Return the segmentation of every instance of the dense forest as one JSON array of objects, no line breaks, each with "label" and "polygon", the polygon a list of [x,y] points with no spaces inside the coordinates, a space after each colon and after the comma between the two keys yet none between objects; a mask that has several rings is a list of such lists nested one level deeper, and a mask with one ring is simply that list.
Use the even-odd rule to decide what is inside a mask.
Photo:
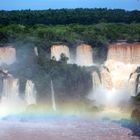
[{"label": "dense forest", "polygon": [[0,24],[23,24],[28,25],[39,24],[56,25],[60,24],[62,25],[75,23],[82,24],[91,24],[103,22],[110,23],[110,22],[117,23],[123,22],[124,23],[139,23],[140,21],[140,11],[134,10],[136,11],[127,11],[119,9],[113,9],[115,10],[109,9],[104,9],[106,8],[102,9],[68,9],[52,10],[53,9],[46,10],[24,10],[18,11],[20,10],[10,11],[0,11]]},{"label": "dense forest", "polygon": [[136,11],[127,11],[119,9],[113,9],[115,10],[107,9],[64,9],[54,10],[50,9],[48,10],[30,10],[0,11],[0,44],[20,41],[33,43],[39,47],[45,48],[49,48],[52,44],[57,43],[65,43],[71,46],[78,43],[85,42],[95,47],[104,46],[108,43],[113,42],[120,40],[124,40],[129,42],[140,41],[140,11],[134,10]]},{"label": "dense forest", "polygon": [[50,25],[42,25],[38,24],[31,26],[27,26],[18,24],[4,25],[0,25],[0,43],[8,43],[20,41],[25,42],[33,43],[37,45],[39,46],[37,47],[44,47],[46,48],[51,46],[52,44],[57,43],[65,43],[70,45],[71,46],[78,43],[85,42],[92,45],[92,46],[97,47],[105,44],[111,42],[115,42],[119,40],[124,40],[129,42],[140,41],[140,24],[138,23],[125,24],[123,23],[98,23],[100,24],[90,25],[71,24],[69,25],[58,25],[54,26]]},{"label": "dense forest", "polygon": [[[88,69],[84,67],[81,67],[75,64],[67,64],[68,58],[63,54],[62,53],[60,61],[56,61],[54,58],[50,59],[46,59],[48,58],[42,55],[42,54],[37,57],[34,53],[33,48],[28,48],[31,47],[25,44],[22,44],[22,47],[19,49],[17,49],[17,62],[9,66],[8,67],[8,71],[15,77],[19,79],[19,83],[20,87],[19,86],[21,98],[24,98],[24,96],[26,80],[29,79],[33,81],[34,84],[35,82],[37,93],[37,99],[38,103],[47,102],[51,101],[51,81],[52,79],[54,85],[54,89],[56,94],[57,101],[63,101],[67,99],[78,100],[84,100],[87,93],[89,93],[92,87],[92,78],[90,74]],[[95,68],[93,68],[93,70],[98,70]]]},{"label": "dense forest", "polygon": [[19,48],[24,44],[25,44],[31,47],[35,47],[36,46],[39,50],[40,53],[46,52],[50,53],[50,47],[54,44],[60,44],[60,43],[68,45],[70,48],[74,50],[78,44],[83,43],[83,42],[88,44],[94,47],[94,53],[95,58],[101,58],[105,59],[105,56],[107,49],[108,44],[112,42],[116,42],[121,40],[125,41],[130,42],[140,41],[140,24],[138,23],[124,24],[126,23],[98,23],[100,24],[86,25],[75,24],[63,25],[44,25],[38,24],[30,26],[28,25],[15,24],[5,25],[0,25],[0,45],[3,46],[3,44],[14,44],[15,47]]}]

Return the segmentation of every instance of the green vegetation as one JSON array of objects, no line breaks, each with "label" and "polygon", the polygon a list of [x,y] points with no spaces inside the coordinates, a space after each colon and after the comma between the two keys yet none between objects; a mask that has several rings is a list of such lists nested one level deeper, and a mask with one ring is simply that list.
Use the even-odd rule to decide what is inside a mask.
[{"label": "green vegetation", "polygon": [[105,46],[110,42],[115,42],[119,40],[125,40],[129,42],[140,41],[140,11],[134,10],[136,11],[127,11],[118,9],[114,10],[108,9],[67,9],[53,10],[49,9],[49,10],[35,10],[0,11],[0,44],[7,43],[19,42],[20,41],[28,43],[33,43],[37,46],[42,48],[48,50],[50,46],[54,43],[65,43],[71,46],[73,46],[78,43],[85,42],[95,47],[101,47]]},{"label": "green vegetation", "polygon": [[28,25],[39,24],[56,25],[60,24],[62,25],[75,23],[87,25],[87,24],[91,24],[103,22],[110,23],[110,22],[117,23],[123,22],[124,23],[130,23],[134,22],[139,23],[140,21],[140,11],[135,10],[133,11],[127,11],[119,9],[112,10],[112,9],[88,9],[84,9],[81,8],[77,9],[69,9],[51,10],[53,9],[45,10],[24,10],[18,11],[20,10],[8,11],[0,11],[0,24],[21,24]]},{"label": "green vegetation", "polygon": [[[89,71],[88,73],[85,67],[80,67],[74,64],[67,64],[67,62],[68,58],[63,55],[62,53],[60,61],[57,61],[53,59],[45,59],[44,56],[35,57],[35,55],[33,58],[33,51],[31,52],[30,50],[30,55],[26,53],[27,51],[28,50],[24,51],[23,49],[21,57],[19,54],[18,62],[12,65],[9,69],[10,72],[16,77],[20,79],[20,87],[21,93],[23,93],[25,89],[25,85],[26,79],[31,79],[35,84],[37,89],[38,95],[37,100],[38,98],[38,102],[42,102],[47,100],[51,100],[51,80],[53,81],[54,87],[55,92],[57,100],[60,101],[67,99],[84,99],[84,98],[89,92],[92,87],[92,81]],[[23,60],[22,56],[26,57],[26,58],[23,62]]]},{"label": "green vegetation", "polygon": [[[96,59],[101,62],[105,60],[107,51],[107,44],[118,41],[123,40],[130,42],[140,41],[140,11],[111,10],[105,9],[68,9],[54,10],[48,9],[50,10],[33,11],[29,10],[13,11],[0,11],[0,46],[6,45],[8,44],[16,46],[17,52],[18,62],[9,68],[10,72],[20,79],[21,87],[20,85],[20,90],[23,91],[25,90],[25,83],[26,79],[31,79],[36,85],[39,97],[37,98],[40,100],[44,99],[50,95],[50,83],[51,79],[55,85],[55,91],[57,91],[57,96],[63,100],[63,96],[72,98],[85,96],[88,93],[92,86],[92,81],[90,75],[84,67],[80,67],[76,65],[67,64],[67,58],[62,54],[61,59],[58,63],[55,59],[50,60],[50,47],[54,44],[65,44],[69,46],[71,51],[75,52],[76,46],[81,43],[86,43],[90,45],[94,48],[94,62]],[[39,52],[39,57],[34,56],[33,51],[33,47],[37,47]]]},{"label": "green vegetation", "polygon": [[[38,71],[40,74],[40,72],[41,68],[43,72],[45,77],[44,78],[46,77],[46,79],[44,79],[40,85],[44,85],[44,88],[46,88],[46,81],[48,81],[48,85],[49,87],[46,89],[50,89],[50,79],[51,81],[52,79],[55,86],[54,87],[55,91],[57,91],[57,98],[62,100],[63,99],[67,98],[70,99],[70,98],[75,99],[76,97],[79,99],[83,99],[89,92],[92,87],[92,80],[90,74],[90,72],[89,74],[83,66],[83,68],[78,66],[74,64],[67,64],[67,59],[66,57],[62,55],[60,61],[58,62],[52,59],[53,60],[48,60],[44,61],[44,59],[41,61],[41,65],[40,62],[41,57],[38,61],[39,66],[40,66]],[[35,80],[33,81],[37,82],[38,80],[39,84],[42,79],[42,71],[41,73],[41,77],[38,76],[34,76]],[[43,60],[43,65],[42,63]],[[39,85],[38,83],[37,85]],[[38,88],[39,90],[39,87]]]},{"label": "green vegetation", "polygon": [[94,47],[94,56],[95,56],[94,60],[101,58],[102,58],[101,62],[105,59],[107,48],[108,43],[115,42],[119,40],[124,40],[128,42],[131,42],[140,41],[140,24],[138,23],[125,24],[123,23],[98,23],[100,24],[88,25],[71,24],[67,25],[54,25],[56,26],[50,25],[33,25],[27,26],[18,24],[18,25],[14,24],[8,25],[0,25],[0,43],[3,47],[3,44],[13,44],[18,48],[19,48],[24,44],[28,44],[28,46],[34,46],[38,47],[40,53],[48,52],[49,53],[50,52],[50,48],[53,44],[60,43],[68,45],[70,48],[74,50],[76,45],[77,45],[84,42]]},{"label": "green vegetation", "polygon": [[129,42],[140,41],[140,24],[133,24],[135,23],[130,24],[118,23],[119,24],[113,23],[99,23],[101,24],[89,25],[81,25],[77,24],[63,25],[58,25],[54,26],[50,25],[51,26],[41,25],[26,26],[24,25],[13,25],[15,24],[7,25],[1,25],[0,28],[0,44],[17,42],[32,43],[36,46],[40,48],[46,49],[46,50],[50,48],[52,44],[60,42],[66,44],[67,44],[72,47],[79,43],[84,42],[88,43],[94,47],[100,47],[104,46],[110,42],[115,42],[119,40],[125,40]]}]

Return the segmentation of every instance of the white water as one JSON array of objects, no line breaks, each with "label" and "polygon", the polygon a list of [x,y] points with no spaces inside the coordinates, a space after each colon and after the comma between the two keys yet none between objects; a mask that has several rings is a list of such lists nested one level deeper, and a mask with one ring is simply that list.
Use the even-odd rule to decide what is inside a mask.
[{"label": "white water", "polygon": [[11,46],[7,46],[5,47],[0,47],[0,65],[5,64],[9,65],[14,63],[16,60],[16,49]]},{"label": "white water", "polygon": [[68,61],[68,63],[76,63],[77,65],[84,66],[92,66],[93,64],[93,51],[91,46],[86,44],[82,44],[76,47],[76,57],[75,61],[74,58],[73,54],[70,54],[70,51],[68,46],[64,45],[53,45],[51,48],[51,58],[53,58],[53,57],[58,61],[60,60],[61,56],[61,54],[63,54],[67,57],[69,58]]},{"label": "white water", "polygon": [[131,90],[129,89],[128,88],[128,81],[131,73],[132,73],[137,69],[138,65],[139,64],[130,64],[132,63],[126,64],[123,62],[116,61],[112,60],[109,60],[104,64],[109,68],[111,77],[112,77],[113,87],[117,89],[122,90],[126,89]]},{"label": "white water", "polygon": [[25,100],[28,105],[35,104],[36,104],[36,91],[34,83],[30,80],[27,80],[26,84],[25,93]]},{"label": "white water", "polygon": [[100,86],[101,85],[101,81],[98,74],[96,73],[98,72],[93,72],[92,74],[92,78],[93,88],[93,92],[96,93],[96,92]]},{"label": "white water", "polygon": [[39,55],[38,50],[38,48],[36,47],[34,47],[34,52],[37,57]]},{"label": "white water", "polygon": [[[106,66],[102,68],[100,68],[101,81],[97,89],[97,85],[95,79],[99,79],[98,75],[92,74],[93,82],[93,90],[91,94],[90,92],[89,99],[96,101],[96,103],[101,105],[101,104],[108,108],[117,107],[123,102],[124,104],[128,104],[129,100],[131,97],[136,95],[135,90],[136,92],[136,79],[138,75],[136,72],[129,80],[130,76],[130,74],[135,72],[135,71],[140,64],[139,53],[140,49],[140,45],[138,44],[114,44],[109,47],[108,56],[107,55],[107,60],[104,65]],[[138,84],[138,92],[140,88],[140,87]],[[96,86],[96,90],[95,92],[95,88]]]},{"label": "white water", "polygon": [[93,64],[93,57],[92,56],[93,52],[91,51],[93,51],[91,46],[84,44],[80,44],[82,45],[77,46],[76,53],[76,64],[80,65],[81,66],[92,66]]},{"label": "white water", "polygon": [[[95,71],[92,75],[93,81],[93,89],[92,94],[94,95],[89,98],[95,100],[99,103],[109,106],[113,106],[117,104],[123,99],[123,101],[130,99],[130,95],[134,95],[135,87],[135,81],[136,77],[134,75],[130,80],[130,82],[128,82],[129,77],[131,73],[135,71],[135,70],[139,64],[139,45],[130,46],[127,44],[128,49],[127,47],[123,45],[117,44],[118,45],[111,46],[108,52],[108,56],[105,65],[108,69],[102,68],[100,70],[101,80],[99,77],[97,73]],[[82,44],[77,47],[76,52],[76,58],[75,62],[79,65],[84,66],[91,66],[93,65],[92,52],[93,51],[91,46],[84,44]],[[2,100],[10,98],[17,98],[19,93],[18,88],[18,81],[14,80],[12,85],[9,78],[9,80],[4,79],[4,84]],[[25,99],[28,105],[31,104],[36,104],[36,95],[35,97],[36,92],[35,87],[33,82],[29,80],[27,80],[25,94]],[[56,60],[59,60],[62,53],[66,55],[69,59],[70,58],[70,54],[69,49],[67,46],[63,45],[53,45],[51,49],[51,57],[55,56]],[[51,80],[51,85],[52,107],[55,112],[56,108],[55,94],[54,91],[53,82]],[[0,50],[5,53],[4,57],[5,59],[9,58],[5,50],[10,51],[9,47],[8,50],[6,48]],[[34,50],[36,55],[38,56],[38,52],[36,47]],[[137,60],[135,65],[134,60]],[[15,52],[14,55],[12,56],[15,56]]]},{"label": "white water", "polygon": [[53,111],[56,111],[56,107],[55,94],[54,90],[53,81],[51,79],[51,91],[52,103],[52,107]]},{"label": "white water", "polygon": [[2,96],[0,104],[0,118],[9,115],[19,112],[23,111],[25,106],[23,101],[19,98],[19,84],[18,79],[16,79],[12,77],[7,77],[7,78],[3,80],[3,87]]},{"label": "white water", "polygon": [[20,98],[19,93],[20,95],[19,90],[19,80],[12,77],[8,77],[4,79],[3,80],[3,89],[1,94],[0,111],[0,118],[2,118],[6,116],[22,112],[26,109],[27,105],[34,104],[36,103],[36,95],[35,97],[36,93],[35,86],[32,81],[28,80],[27,79],[25,94],[25,100]]},{"label": "white water", "polygon": [[102,86],[99,86],[97,90],[95,91],[97,92],[92,92],[88,95],[88,99],[92,100],[94,101],[94,105],[99,107],[103,107],[106,110],[112,110],[113,112],[114,108],[117,112],[119,110],[117,109],[121,109],[121,107],[126,106],[129,104],[130,96],[128,93],[126,96],[126,91],[118,90],[114,89],[110,90],[107,89]]},{"label": "white water", "polygon": [[13,77],[7,77],[7,78],[3,80],[3,87],[2,98],[10,99],[14,100],[12,99],[18,98],[19,92],[19,84],[18,79],[14,79]]},{"label": "white water", "polygon": [[[129,78],[130,74],[134,71],[137,66],[135,65],[124,64],[120,62],[113,62],[112,64],[112,61],[110,63],[106,62],[106,64],[110,64],[111,65],[106,65],[109,69],[109,71],[108,72],[105,68],[101,68],[100,71],[101,77],[101,81],[97,89],[97,85],[94,85],[95,82],[93,82],[93,91],[90,95],[89,98],[93,100],[95,100],[96,104],[101,105],[102,105],[106,108],[117,108],[121,106],[123,104],[121,103],[128,104],[129,101],[131,96],[134,95],[135,91],[135,78],[129,82]],[[97,75],[92,75],[93,77],[93,79],[97,79]],[[94,87],[96,87],[96,91],[94,91]],[[132,83],[133,80],[133,85]]]},{"label": "white water", "polygon": [[69,62],[70,60],[70,54],[68,46],[62,45],[53,45],[51,48],[51,58],[54,57],[55,57],[56,60],[59,61],[61,57],[61,54],[63,54],[67,57],[69,58]]}]

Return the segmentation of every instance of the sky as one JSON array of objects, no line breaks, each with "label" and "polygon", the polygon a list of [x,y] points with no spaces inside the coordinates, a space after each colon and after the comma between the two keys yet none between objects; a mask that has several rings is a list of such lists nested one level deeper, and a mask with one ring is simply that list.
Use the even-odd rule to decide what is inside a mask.
[{"label": "sky", "polygon": [[43,9],[47,9],[51,8],[52,9],[69,8],[106,8],[117,9],[115,8],[130,10],[136,10],[134,9],[140,10],[140,0],[0,0],[0,10],[15,10],[28,9],[39,10]]}]

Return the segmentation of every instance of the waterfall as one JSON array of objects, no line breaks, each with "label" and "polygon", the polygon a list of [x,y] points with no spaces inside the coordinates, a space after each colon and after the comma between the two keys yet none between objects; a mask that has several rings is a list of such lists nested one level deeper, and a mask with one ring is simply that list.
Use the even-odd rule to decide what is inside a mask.
[{"label": "waterfall", "polygon": [[2,83],[3,87],[2,94],[0,105],[0,118],[13,114],[18,113],[16,112],[21,112],[25,109],[25,105],[23,101],[19,98],[19,83],[18,79],[16,79],[12,77],[8,77],[4,79],[3,80],[3,85]]},{"label": "waterfall", "polygon": [[107,60],[112,60],[122,62],[126,64],[140,64],[140,43],[135,43],[129,44],[131,43],[117,43],[109,45],[108,49],[108,53]]},{"label": "waterfall", "polygon": [[101,85],[101,81],[99,75],[98,76],[97,72],[93,72],[92,75],[92,84],[94,85],[93,88],[93,92],[95,93]]},{"label": "waterfall", "polygon": [[52,107],[53,111],[56,111],[56,107],[55,94],[54,90],[53,81],[51,79],[51,91],[52,103]]},{"label": "waterfall", "polygon": [[128,83],[128,80],[131,73],[134,72],[138,65],[136,64],[126,64],[122,62],[111,60],[107,60],[105,64],[109,69],[110,70],[110,74],[112,79],[113,85],[114,88],[118,90],[125,90],[129,87],[127,87]]},{"label": "waterfall", "polygon": [[5,47],[0,47],[0,65],[5,64],[9,65],[14,63],[16,60],[16,52],[15,48],[14,48],[11,46],[7,46]]},{"label": "waterfall", "polygon": [[[99,71],[100,71],[101,80],[101,84],[98,84],[98,88],[96,83],[97,82],[93,82],[93,92],[91,97],[90,95],[90,99],[95,100],[99,104],[101,104],[108,108],[115,107],[116,107],[121,103],[127,103],[129,100],[131,96],[136,96],[140,91],[140,78],[139,73],[135,72],[137,68],[140,64],[140,44],[138,43],[129,44],[127,43],[117,43],[109,46],[108,51],[107,59],[105,63],[104,62],[104,67],[101,67]],[[95,76],[96,75],[92,76],[93,80],[94,81],[95,81]],[[132,75],[130,74],[133,73]],[[95,90],[96,87],[96,92]]]},{"label": "waterfall", "polygon": [[2,98],[11,99],[12,100],[18,98],[19,94],[19,86],[18,79],[15,79],[11,77],[7,77],[9,78],[5,78],[3,81],[3,87]]},{"label": "waterfall", "polygon": [[109,107],[114,104],[114,98],[113,100],[114,95],[114,91],[112,90],[114,90],[112,86],[112,81],[110,73],[106,67],[102,67],[102,66],[99,68],[100,74],[97,74],[97,72],[93,72],[92,75],[93,87],[92,92],[88,95],[88,99],[93,100],[95,105],[98,106],[103,106],[107,108],[111,108]]},{"label": "waterfall", "polygon": [[92,47],[88,45],[84,44],[81,44],[81,45],[77,47],[76,54],[76,62],[78,65],[85,66],[89,66],[93,65],[92,49]]},{"label": "waterfall", "polygon": [[38,50],[38,48],[36,47],[34,47],[34,52],[37,57],[39,55]]},{"label": "waterfall", "polygon": [[92,74],[92,79],[93,87],[93,91],[96,91],[97,89],[102,87],[103,88],[109,90],[111,90],[113,86],[112,83],[112,79],[110,73],[106,67],[101,67],[100,70],[100,74],[98,74],[98,73],[94,71]]},{"label": "waterfall", "polygon": [[138,68],[132,73],[130,75],[128,83],[128,87],[132,96],[137,96],[140,92],[140,67],[136,67]]},{"label": "waterfall", "polygon": [[[108,51],[107,60],[105,63],[105,66],[108,67],[108,68],[110,72],[113,84],[113,88],[115,88],[117,90],[126,90],[128,94],[129,92],[130,94],[130,87],[128,85],[128,81],[130,74],[134,72],[140,64],[140,43],[131,43],[133,44],[125,43],[115,43],[117,44],[112,44],[108,47]],[[131,81],[133,81],[132,84],[134,84],[134,82],[131,78]],[[131,85],[130,85],[131,87],[133,86]],[[132,92],[131,93],[132,96]]]},{"label": "waterfall", "polygon": [[101,79],[102,87],[108,90],[112,90],[113,86],[112,79],[110,72],[109,72],[107,67],[101,67],[100,71]]},{"label": "waterfall", "polygon": [[30,80],[27,80],[26,84],[25,93],[25,101],[26,101],[28,105],[35,104],[36,104],[36,91],[34,83]]},{"label": "waterfall", "polygon": [[[55,57],[56,60],[59,61],[61,57],[61,54],[63,54],[70,59],[70,55],[69,48],[67,46],[63,45],[53,45],[51,48],[51,58],[54,57]],[[70,60],[69,59],[69,61],[70,61]]]},{"label": "waterfall", "polygon": [[136,89],[136,95],[139,94],[140,94],[140,73],[137,78]]}]

